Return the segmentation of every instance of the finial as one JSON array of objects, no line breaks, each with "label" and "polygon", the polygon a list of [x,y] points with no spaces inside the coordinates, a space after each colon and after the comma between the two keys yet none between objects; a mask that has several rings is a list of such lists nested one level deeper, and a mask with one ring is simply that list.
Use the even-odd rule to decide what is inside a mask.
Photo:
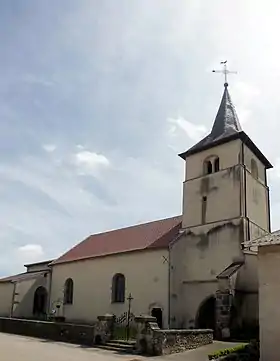
[{"label": "finial", "polygon": [[235,71],[229,71],[227,68],[227,60],[225,61],[223,61],[219,63],[223,65],[223,69],[221,70],[212,70],[212,72],[219,73],[220,73],[224,74],[225,78],[224,77],[225,81],[224,84],[225,88],[228,87],[227,76],[229,74],[237,74],[237,72]]}]

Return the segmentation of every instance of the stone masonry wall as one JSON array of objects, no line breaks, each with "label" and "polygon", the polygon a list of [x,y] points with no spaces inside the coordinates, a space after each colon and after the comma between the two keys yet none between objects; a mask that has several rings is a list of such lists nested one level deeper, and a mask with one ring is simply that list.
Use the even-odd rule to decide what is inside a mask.
[{"label": "stone masonry wall", "polygon": [[183,329],[185,330],[154,330],[154,346],[155,354],[160,355],[165,355],[169,354],[182,352],[199,347],[203,345],[209,344],[213,342],[213,330],[201,330],[197,329],[191,330]]},{"label": "stone masonry wall", "polygon": [[147,354],[152,356],[163,355],[182,352],[188,350],[204,345],[209,344],[213,342],[213,330],[203,329],[204,330],[196,329],[182,329],[184,330],[173,329],[163,330],[159,328],[155,318],[150,316],[140,316],[135,319],[138,326],[137,329],[137,336],[136,349],[139,354]]},{"label": "stone masonry wall", "polygon": [[35,337],[57,341],[74,343],[86,345],[92,345],[94,341],[94,326],[63,323],[38,321],[22,319],[8,318],[0,317],[0,332],[10,333],[28,336]]}]

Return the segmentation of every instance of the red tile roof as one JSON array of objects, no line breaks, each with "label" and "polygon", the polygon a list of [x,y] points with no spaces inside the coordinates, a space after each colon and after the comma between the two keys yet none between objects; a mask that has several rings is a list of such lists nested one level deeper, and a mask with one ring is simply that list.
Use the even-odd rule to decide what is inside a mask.
[{"label": "red tile roof", "polygon": [[103,256],[126,252],[144,250],[154,248],[166,248],[172,240],[178,236],[181,225],[182,216],[177,216],[170,218],[151,222],[97,234],[90,236],[50,264],[56,264]]}]

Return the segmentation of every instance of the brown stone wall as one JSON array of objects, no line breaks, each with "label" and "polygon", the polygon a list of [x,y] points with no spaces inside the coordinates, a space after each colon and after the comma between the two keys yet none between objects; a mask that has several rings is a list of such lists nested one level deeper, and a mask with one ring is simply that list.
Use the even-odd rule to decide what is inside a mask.
[{"label": "brown stone wall", "polygon": [[28,336],[35,337],[57,341],[74,343],[86,345],[92,345],[94,341],[94,325],[82,325],[65,323],[49,322],[30,320],[10,318],[6,318],[0,317],[0,332],[10,333]]},{"label": "brown stone wall", "polygon": [[196,348],[203,345],[209,344],[213,342],[213,330],[198,330],[200,329],[189,330],[183,329],[185,330],[153,330],[153,337],[154,351],[155,355],[164,355],[181,352],[192,349]]}]

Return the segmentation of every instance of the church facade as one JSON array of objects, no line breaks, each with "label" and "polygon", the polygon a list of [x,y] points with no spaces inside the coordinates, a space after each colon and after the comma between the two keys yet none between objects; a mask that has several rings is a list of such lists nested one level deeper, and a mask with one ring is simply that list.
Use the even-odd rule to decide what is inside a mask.
[{"label": "church facade", "polygon": [[127,311],[129,297],[133,314],[154,314],[162,328],[215,328],[219,337],[229,337],[231,328],[258,322],[258,285],[257,256],[255,252],[243,249],[243,243],[270,233],[270,215],[269,192],[266,173],[272,166],[246,133],[242,130],[228,91],[228,84],[225,84],[223,96],[210,134],[180,156],[185,161],[185,179],[183,185],[183,210],[180,216],[94,235],[89,237],[57,259],[27,266],[27,272],[0,280],[0,316],[33,318],[40,315],[54,312],[69,321],[91,323],[100,315],[110,313],[120,316]]}]

